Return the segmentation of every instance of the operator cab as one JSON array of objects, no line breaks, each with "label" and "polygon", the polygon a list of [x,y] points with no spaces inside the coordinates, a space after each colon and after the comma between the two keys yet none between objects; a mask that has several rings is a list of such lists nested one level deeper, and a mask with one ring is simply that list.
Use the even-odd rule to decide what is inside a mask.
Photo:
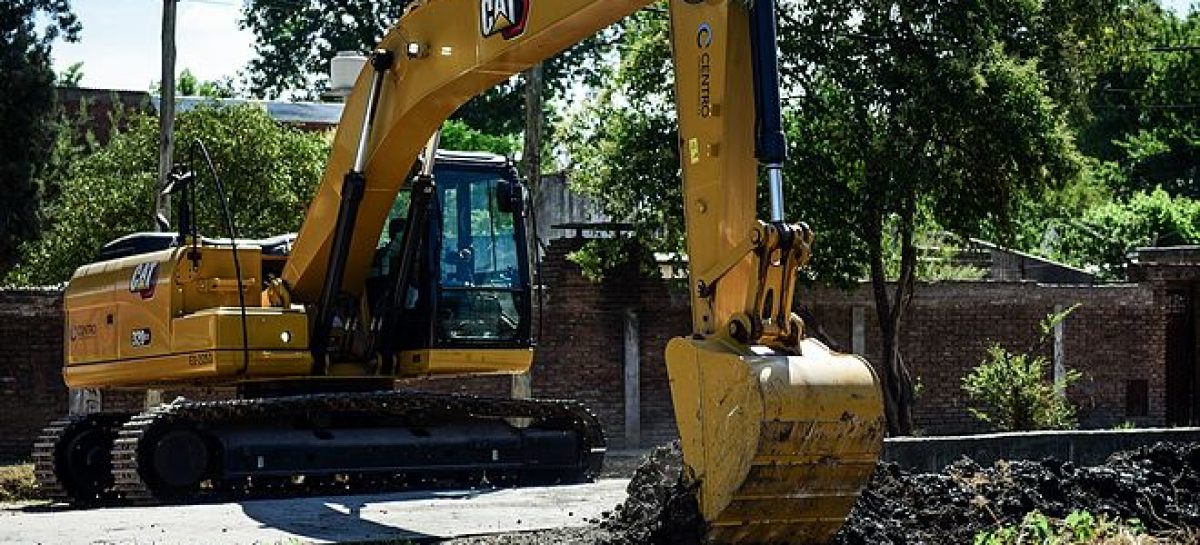
[{"label": "operator cab", "polygon": [[[420,239],[416,262],[403,295],[389,300],[400,301],[402,308],[393,310],[398,317],[392,331],[383,331],[379,334],[391,337],[399,354],[402,374],[420,371],[403,368],[421,351],[444,349],[530,349],[531,287],[525,224],[524,192],[512,163],[504,157],[493,154],[439,151],[433,172],[436,188],[429,203],[427,220]],[[389,298],[389,287],[397,285],[405,235],[415,210],[409,190],[399,193],[378,245],[366,287],[373,309]]]}]

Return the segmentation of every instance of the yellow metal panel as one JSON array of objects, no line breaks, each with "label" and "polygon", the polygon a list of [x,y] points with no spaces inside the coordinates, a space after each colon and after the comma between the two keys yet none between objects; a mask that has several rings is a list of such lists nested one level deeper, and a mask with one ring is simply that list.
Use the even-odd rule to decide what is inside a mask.
[{"label": "yellow metal panel", "polygon": [[[174,333],[172,347],[175,352],[184,352],[206,349],[240,349],[242,345],[241,313],[237,307],[222,307],[198,312],[173,320]],[[262,349],[297,350],[306,350],[308,346],[307,318],[303,312],[269,308],[247,308],[246,315],[249,346]]]},{"label": "yellow metal panel", "polygon": [[427,349],[423,350],[405,351],[400,353],[398,375],[405,377],[464,374],[520,374],[528,371],[533,361],[533,349]]},{"label": "yellow metal panel", "polygon": [[305,350],[257,350],[251,349],[251,363],[246,374],[239,374],[243,364],[243,353],[239,350],[205,351],[167,355],[135,360],[120,360],[64,367],[64,378],[69,388],[105,387],[145,387],[157,385],[184,384],[218,385],[235,383],[244,378],[290,377],[306,375],[311,367],[311,355]]},{"label": "yellow metal panel", "polygon": [[[190,249],[182,248],[176,250],[176,265],[172,271],[175,300],[173,310],[175,316],[215,307],[231,307],[239,305],[237,278],[232,249],[227,246],[200,246],[201,257],[198,268],[193,269],[191,260],[186,256]],[[249,307],[260,306],[262,298],[262,262],[261,249],[255,246],[239,246],[237,253],[242,275],[245,304]]]},{"label": "yellow metal panel", "polygon": [[[683,149],[684,207],[690,272],[708,271],[733,254],[756,226],[756,198],[757,162],[753,155],[755,116],[747,12],[737,1],[709,1],[695,3],[675,0],[670,7],[680,143]],[[745,309],[745,292],[752,290],[754,271],[748,256],[725,275],[711,308],[692,282],[693,331],[712,334],[733,315]]]}]

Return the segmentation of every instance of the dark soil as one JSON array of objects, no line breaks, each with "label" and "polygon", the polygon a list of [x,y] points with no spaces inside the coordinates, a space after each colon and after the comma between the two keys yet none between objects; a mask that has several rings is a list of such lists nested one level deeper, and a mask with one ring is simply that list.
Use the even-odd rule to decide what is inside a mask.
[{"label": "dark soil", "polygon": [[936,474],[910,474],[891,464],[881,464],[836,541],[838,545],[971,543],[975,533],[1018,522],[1034,509],[1059,519],[1078,509],[1113,519],[1139,519],[1151,533],[1164,533],[1200,526],[1200,444],[1165,444],[1114,454],[1103,466],[1081,467],[1055,460],[1001,462],[987,469],[965,459]]},{"label": "dark soil", "polygon": [[625,501],[586,528],[561,529],[456,539],[449,542],[454,545],[532,545],[555,544],[628,545],[657,544],[686,545],[699,544],[704,527],[692,487],[684,480],[682,456],[677,443],[654,448],[634,471],[627,489],[628,495]]},{"label": "dark soil", "polygon": [[[1103,466],[1081,467],[1055,460],[1002,462],[986,469],[965,458],[937,474],[913,474],[885,462],[880,465],[835,541],[836,545],[970,544],[977,533],[1004,525],[1019,523],[1026,514],[1036,510],[1058,519],[1077,509],[1113,519],[1139,519],[1153,535],[1200,527],[1200,444],[1163,444],[1115,454]],[[462,544],[508,544],[577,543],[622,545],[633,544],[698,544],[703,526],[691,490],[682,477],[683,468],[677,444],[654,450],[630,481],[628,499],[589,528],[546,531],[453,541]]]},{"label": "dark soil", "polygon": [[627,488],[629,496],[599,523],[599,527],[607,534],[597,541],[602,543],[616,545],[661,544],[688,544],[699,543],[704,531],[704,522],[700,514],[693,487],[684,477],[684,466],[678,442],[654,449],[634,474]]}]

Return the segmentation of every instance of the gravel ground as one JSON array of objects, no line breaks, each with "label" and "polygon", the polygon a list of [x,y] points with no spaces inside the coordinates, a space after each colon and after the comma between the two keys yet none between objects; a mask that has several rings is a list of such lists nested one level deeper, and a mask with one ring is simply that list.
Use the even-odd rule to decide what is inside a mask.
[{"label": "gravel ground", "polygon": [[[1078,509],[1115,520],[1138,519],[1151,534],[1175,536],[1171,542],[1196,543],[1194,528],[1200,528],[1200,444],[1165,444],[1114,454],[1104,465],[1086,468],[1055,460],[1001,462],[986,468],[965,459],[936,474],[911,474],[892,464],[881,464],[854,509],[843,531],[835,538],[834,545],[942,545],[971,543],[978,532],[1018,523],[1027,513],[1037,510],[1053,518],[1061,518]],[[566,543],[620,545],[640,543],[693,545],[699,543],[701,525],[689,490],[681,481],[678,448],[665,446],[650,453],[648,462],[639,467],[629,486],[630,499],[586,528],[568,529],[449,540],[452,545],[534,545]]]}]

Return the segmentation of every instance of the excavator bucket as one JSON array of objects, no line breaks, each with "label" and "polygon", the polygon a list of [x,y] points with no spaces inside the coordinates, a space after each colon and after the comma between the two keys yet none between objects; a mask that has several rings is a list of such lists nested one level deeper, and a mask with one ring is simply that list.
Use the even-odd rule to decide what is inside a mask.
[{"label": "excavator bucket", "polygon": [[801,342],[801,356],[764,355],[770,351],[753,349],[750,353],[719,339],[675,339],[668,345],[666,359],[685,464],[698,485],[699,510],[710,525],[706,539],[715,543],[825,543],[838,531],[875,468],[885,430],[880,382],[866,362],[855,356],[836,353],[811,338]]}]

